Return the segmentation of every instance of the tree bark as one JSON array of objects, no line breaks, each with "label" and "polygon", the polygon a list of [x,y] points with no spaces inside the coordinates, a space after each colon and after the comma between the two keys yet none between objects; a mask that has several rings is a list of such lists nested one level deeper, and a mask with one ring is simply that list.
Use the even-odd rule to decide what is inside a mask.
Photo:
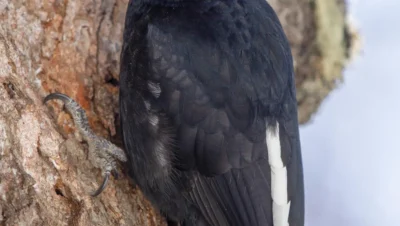
[{"label": "tree bark", "polygon": [[[51,103],[46,106],[41,103],[45,95],[55,91],[67,94],[78,102],[87,112],[91,126],[95,132],[121,146],[121,141],[118,130],[118,87],[119,53],[121,49],[125,11],[129,0],[0,0],[0,225],[165,225],[162,219],[122,172],[119,180],[111,179],[106,189],[99,197],[92,198],[87,194],[97,188],[102,179],[99,169],[94,168],[87,158],[87,146],[77,133],[70,116],[62,109],[61,104]],[[336,39],[329,44],[329,48],[340,50],[332,59],[327,60],[326,51],[319,34],[325,25],[318,25],[319,11],[326,8],[316,1],[302,0],[271,0],[281,19],[292,45],[296,64],[297,82],[299,101],[299,117],[302,122],[306,122],[322,100],[335,85],[347,60],[351,41],[345,21],[345,12],[342,1],[331,1],[338,14],[334,17],[321,15],[328,21],[339,21],[334,31],[339,33]]]}]

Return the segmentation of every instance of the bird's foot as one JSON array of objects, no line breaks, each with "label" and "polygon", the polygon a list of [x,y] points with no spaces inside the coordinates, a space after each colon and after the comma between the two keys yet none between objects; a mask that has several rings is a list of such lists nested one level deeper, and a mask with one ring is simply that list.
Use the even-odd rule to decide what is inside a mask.
[{"label": "bird's foot", "polygon": [[78,103],[68,96],[64,94],[58,93],[52,93],[45,97],[44,102],[45,103],[50,100],[55,99],[61,100],[64,102],[64,106],[72,116],[74,120],[75,125],[89,145],[89,159],[94,165],[102,170],[102,174],[104,178],[102,183],[97,190],[91,193],[91,196],[98,196],[105,188],[108,182],[111,173],[117,180],[118,174],[116,169],[117,167],[116,160],[124,162],[128,160],[123,150],[115,145],[109,141],[97,135],[93,132],[89,126],[88,120],[85,112]]},{"label": "bird's foot", "polygon": [[91,193],[92,197],[98,196],[105,188],[108,182],[110,175],[112,175],[116,180],[118,177],[117,167],[116,160],[124,162],[127,160],[125,154],[122,149],[121,149],[107,140],[103,138],[96,136],[88,140],[89,146],[89,158],[93,164],[97,167],[101,169],[104,178],[102,183],[97,190]]}]

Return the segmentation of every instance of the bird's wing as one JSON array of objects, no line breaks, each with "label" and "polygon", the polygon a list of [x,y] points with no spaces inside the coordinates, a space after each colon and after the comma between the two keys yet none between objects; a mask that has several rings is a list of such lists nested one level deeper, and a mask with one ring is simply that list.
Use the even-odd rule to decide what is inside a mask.
[{"label": "bird's wing", "polygon": [[[159,12],[159,19],[151,21],[146,28],[147,38],[145,42],[146,48],[140,53],[145,55],[137,67],[144,67],[150,71],[144,74],[136,73],[151,86],[155,84],[160,87],[152,90],[153,96],[151,106],[156,106],[169,118],[177,133],[176,142],[175,167],[183,171],[193,171],[197,172],[189,198],[211,225],[272,225],[271,168],[269,162],[266,133],[267,127],[279,126],[280,158],[287,171],[287,194],[291,209],[289,217],[300,223],[292,223],[291,226],[302,225],[303,198],[301,161],[291,54],[285,37],[275,15],[267,14],[253,20],[263,20],[262,26],[255,29],[249,25],[239,33],[236,28],[225,27],[216,20],[207,24],[201,23],[206,15],[189,15],[182,12],[182,18],[169,16]],[[248,23],[243,19],[235,16],[232,24]]]}]

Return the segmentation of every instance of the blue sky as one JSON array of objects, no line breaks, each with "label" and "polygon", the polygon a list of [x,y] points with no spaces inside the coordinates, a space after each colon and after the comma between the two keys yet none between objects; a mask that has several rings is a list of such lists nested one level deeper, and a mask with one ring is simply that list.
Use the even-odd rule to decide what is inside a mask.
[{"label": "blue sky", "polygon": [[400,226],[400,91],[400,0],[350,0],[350,11],[362,36],[363,42],[363,52],[346,70],[344,83],[329,96],[315,116],[311,124],[301,127],[301,134],[306,183],[306,226]]}]

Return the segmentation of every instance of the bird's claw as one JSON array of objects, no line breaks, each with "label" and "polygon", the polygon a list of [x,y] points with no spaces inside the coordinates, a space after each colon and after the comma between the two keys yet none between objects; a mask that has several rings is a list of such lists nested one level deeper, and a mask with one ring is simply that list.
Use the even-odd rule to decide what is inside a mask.
[{"label": "bird's claw", "polygon": [[92,197],[99,195],[106,187],[109,180],[110,174],[116,179],[118,179],[118,175],[116,161],[118,160],[124,162],[126,161],[126,157],[124,153],[121,149],[110,142],[102,138],[96,136],[88,139],[89,147],[89,158],[94,165],[102,170],[104,177],[103,182],[95,192],[91,193]]},{"label": "bird's claw", "polygon": [[103,169],[104,174],[104,178],[102,183],[96,191],[89,194],[94,197],[99,195],[106,187],[109,180],[110,174],[116,179],[118,178],[118,174],[116,170],[116,160],[124,162],[128,160],[123,150],[118,147],[107,140],[103,138],[98,136],[93,132],[89,126],[88,120],[85,111],[73,99],[68,96],[64,94],[58,93],[52,93],[45,97],[44,102],[45,103],[50,100],[57,99],[64,101],[64,107],[72,116],[74,120],[76,126],[83,136],[84,139],[88,142],[89,146],[89,157],[93,164],[97,167]]},{"label": "bird's claw", "polygon": [[113,169],[112,168],[111,172],[107,172],[105,173],[103,181],[96,191],[90,193],[91,196],[94,197],[95,197],[102,193],[103,191],[106,187],[110,177],[110,173],[114,178],[114,179],[118,179],[119,176],[117,170]]},{"label": "bird's claw", "polygon": [[104,179],[102,183],[97,190],[89,194],[93,197],[96,197],[97,196],[104,190],[107,185],[108,181],[109,181],[110,173],[106,173]]}]

